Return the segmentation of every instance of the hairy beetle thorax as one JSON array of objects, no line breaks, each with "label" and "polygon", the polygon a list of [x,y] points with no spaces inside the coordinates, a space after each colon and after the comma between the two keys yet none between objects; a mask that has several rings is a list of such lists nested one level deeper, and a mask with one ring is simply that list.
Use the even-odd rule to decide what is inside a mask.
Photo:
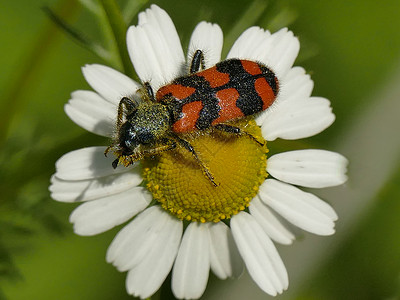
[{"label": "hairy beetle thorax", "polygon": [[166,107],[159,103],[143,103],[131,114],[127,116],[126,122],[129,122],[132,129],[136,134],[137,139],[140,144],[148,144],[153,142],[164,136],[169,130],[170,126],[170,115]]}]

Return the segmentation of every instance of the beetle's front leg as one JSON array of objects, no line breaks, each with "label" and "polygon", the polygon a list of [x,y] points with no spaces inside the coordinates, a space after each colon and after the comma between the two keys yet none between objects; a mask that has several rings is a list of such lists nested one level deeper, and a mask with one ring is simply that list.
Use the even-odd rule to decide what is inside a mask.
[{"label": "beetle's front leg", "polygon": [[138,161],[144,158],[145,157],[157,155],[163,152],[169,151],[175,149],[177,145],[175,141],[171,139],[164,139],[160,144],[155,147],[146,149],[142,149],[139,151],[135,151],[137,152],[127,155],[119,155],[118,158],[113,161],[112,165],[114,169],[120,164],[124,165],[126,167],[132,164],[134,163],[132,162]]},{"label": "beetle's front leg", "polygon": [[125,109],[127,110],[127,114],[125,114],[125,116],[130,113],[136,110],[136,105],[132,100],[127,97],[123,97],[120,101],[118,107],[117,125],[117,129],[119,129],[121,126],[123,122],[124,113]]}]

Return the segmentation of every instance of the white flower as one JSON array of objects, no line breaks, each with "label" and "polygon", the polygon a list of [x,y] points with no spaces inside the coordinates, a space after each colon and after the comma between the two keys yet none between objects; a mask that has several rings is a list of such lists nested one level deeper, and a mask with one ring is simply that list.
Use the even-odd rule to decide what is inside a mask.
[{"label": "white flower", "polygon": [[[115,170],[110,166],[114,158],[104,158],[105,147],[90,147],[68,153],[57,161],[56,172],[51,180],[50,192],[55,200],[65,202],[83,202],[71,215],[70,220],[74,225],[75,233],[82,235],[93,235],[106,231],[137,216],[118,233],[107,252],[107,260],[120,270],[128,272],[126,284],[129,293],[145,299],[156,292],[172,269],[172,290],[177,298],[198,299],[205,291],[210,269],[221,279],[238,276],[242,271],[242,260],[253,279],[263,291],[271,295],[282,293],[288,286],[288,276],[284,265],[272,241],[283,244],[291,244],[295,237],[281,222],[277,214],[299,228],[320,235],[334,234],[334,222],[338,217],[331,207],[316,196],[297,187],[320,188],[339,185],[346,181],[346,159],[338,153],[321,150],[302,150],[279,153],[268,158],[267,171],[271,176],[262,183],[257,196],[250,201],[249,212],[241,211],[231,217],[229,226],[222,222],[212,223],[191,222],[184,231],[183,222],[157,204],[149,207],[152,197],[142,185],[142,175],[139,162],[128,168],[118,166]],[[273,69],[280,83],[280,92],[273,107],[259,115],[256,120],[266,141],[278,139],[298,139],[312,136],[324,130],[334,122],[334,117],[327,99],[319,97],[311,97],[313,82],[301,67],[292,67],[299,50],[299,40],[285,28],[273,34],[258,27],[251,27],[242,34],[234,44],[227,57],[253,60],[261,62]],[[186,60],[173,22],[167,13],[154,4],[149,9],[139,14],[139,25],[129,27],[127,35],[128,50],[135,69],[142,82],[149,82],[155,91],[178,76],[187,75],[187,65],[196,50],[202,50],[205,55],[205,68],[211,67],[220,60],[223,38],[219,25],[202,22],[196,27],[192,35]],[[112,135],[116,120],[118,104],[122,97],[138,98],[137,91],[142,85],[116,71],[103,65],[86,65],[83,69],[84,77],[95,91],[75,91],[65,108],[66,113],[76,123],[88,131],[107,137]]]}]

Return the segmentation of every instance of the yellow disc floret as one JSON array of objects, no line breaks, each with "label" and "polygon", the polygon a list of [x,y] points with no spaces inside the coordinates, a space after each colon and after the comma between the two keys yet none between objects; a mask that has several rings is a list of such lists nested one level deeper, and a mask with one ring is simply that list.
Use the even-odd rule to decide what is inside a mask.
[{"label": "yellow disc floret", "polygon": [[189,221],[208,222],[216,222],[227,219],[248,207],[251,200],[257,193],[259,185],[264,181],[267,176],[266,167],[268,150],[262,137],[260,129],[254,121],[243,120],[234,124],[257,139],[259,143],[247,135],[237,135],[224,133],[211,129],[204,131],[185,135],[185,139],[193,146],[202,162],[213,176],[217,186],[213,185],[211,181],[204,175],[203,171],[190,152],[182,148],[163,153],[156,157],[143,159],[144,178],[147,183],[147,187],[157,201],[161,203],[162,207],[180,219]]}]

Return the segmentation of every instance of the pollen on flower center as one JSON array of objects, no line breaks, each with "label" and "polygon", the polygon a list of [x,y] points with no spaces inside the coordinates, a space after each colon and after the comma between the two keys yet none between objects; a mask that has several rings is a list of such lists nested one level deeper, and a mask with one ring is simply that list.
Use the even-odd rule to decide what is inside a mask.
[{"label": "pollen on flower center", "polygon": [[[266,145],[262,146],[247,135],[240,136],[219,132],[211,129],[200,133],[185,135],[184,138],[193,146],[201,160],[209,170],[218,186],[214,186],[206,176],[189,151],[181,148],[161,154],[155,158],[148,158],[143,161],[144,178],[147,182],[147,187],[157,201],[161,203],[162,207],[180,219],[189,221],[214,222],[229,218],[248,207],[251,200],[257,193],[259,185],[264,181],[267,176],[266,167],[268,150]],[[234,124],[254,136],[259,141],[263,141],[260,129],[253,120],[238,122]]]}]

